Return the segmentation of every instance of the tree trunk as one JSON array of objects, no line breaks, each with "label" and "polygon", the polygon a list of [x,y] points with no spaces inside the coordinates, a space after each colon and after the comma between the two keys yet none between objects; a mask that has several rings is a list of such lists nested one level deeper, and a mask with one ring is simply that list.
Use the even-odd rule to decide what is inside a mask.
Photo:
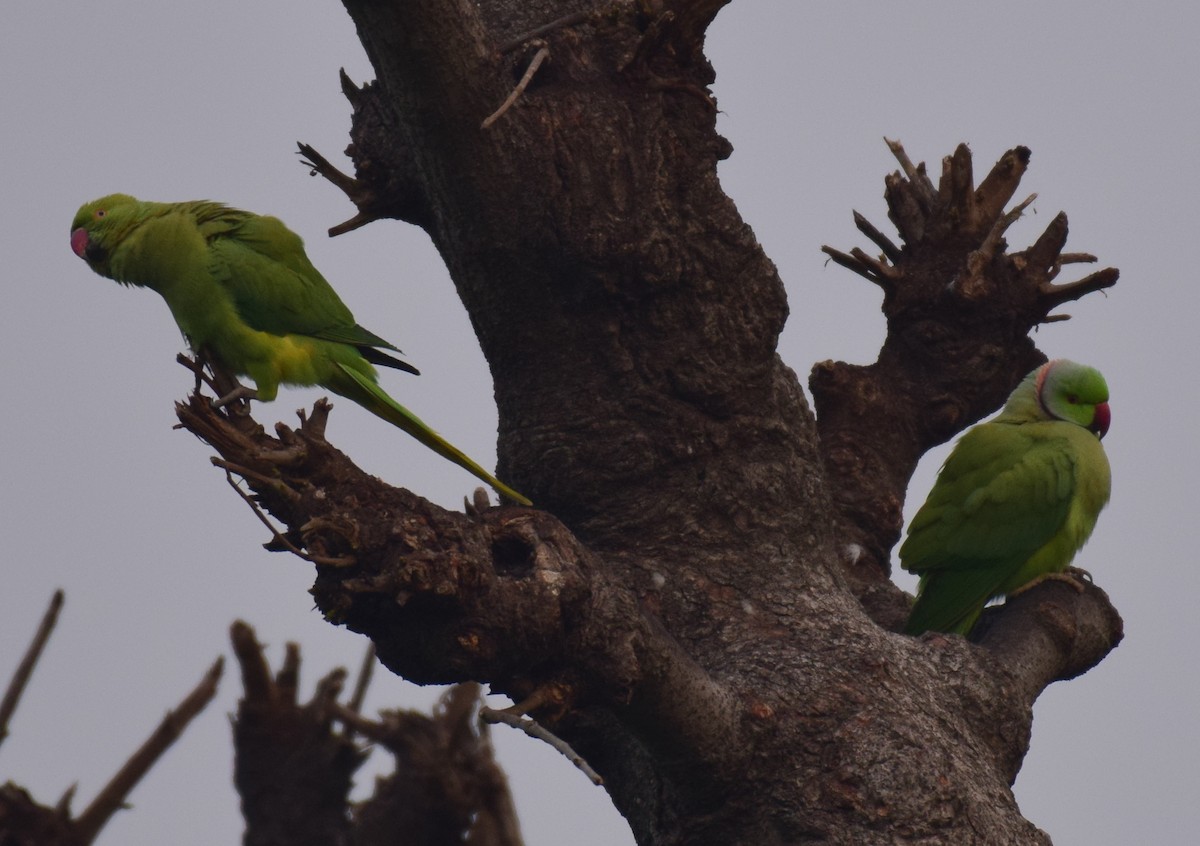
[{"label": "tree trunk", "polygon": [[884,253],[826,251],[882,288],[890,330],[877,363],[865,368],[826,361],[813,370],[814,418],[794,372],[775,353],[788,305],[778,273],[719,184],[715,165],[732,150],[717,133],[703,33],[725,0],[668,0],[598,7],[557,0],[406,0],[400,4],[345,0],[378,78],[361,88],[344,81],[354,111],[351,181],[310,150],[315,166],[347,191],[360,213],[339,231],[385,216],[422,225],[443,255],[493,372],[500,422],[498,474],[537,504],[451,513],[362,473],[323,439],[323,412],[278,440],[243,430],[199,400],[180,408],[181,419],[242,470],[264,506],[288,526],[286,540],[321,563],[313,593],[328,619],[369,635],[387,667],[417,682],[481,681],[530,705],[532,715],[572,744],[600,774],[640,844],[907,843],[1048,843],[1049,838],[1020,816],[1010,789],[1028,746],[1032,703],[1046,684],[1087,671],[1121,639],[1120,620],[1100,589],[1045,584],[987,615],[974,644],[956,636],[897,635],[909,599],[887,579],[908,480],[922,453],[997,407],[1023,374],[1044,359],[1027,335],[1056,305],[1116,281],[1110,269],[1068,286],[1051,284],[1061,265],[1085,257],[1063,253],[1067,219],[1061,214],[1033,247],[1010,255],[1002,235],[1030,151],[1015,147],[976,188],[966,147],[947,158],[937,186],[893,144],[903,169],[886,180],[899,246],[859,216],[859,227]]}]

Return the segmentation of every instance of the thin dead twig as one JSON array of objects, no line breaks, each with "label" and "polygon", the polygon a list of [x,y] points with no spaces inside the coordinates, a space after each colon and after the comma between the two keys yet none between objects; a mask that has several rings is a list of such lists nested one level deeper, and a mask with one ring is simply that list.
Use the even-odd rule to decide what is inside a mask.
[{"label": "thin dead twig", "polygon": [[514,706],[504,709],[494,709],[483,705],[479,712],[480,721],[490,724],[502,723],[521,730],[529,736],[547,743],[565,757],[596,785],[604,785],[604,780],[568,743],[552,733],[533,719],[523,716],[516,710],[521,706]]},{"label": "thin dead twig", "polygon": [[236,465],[229,465],[218,459],[213,459],[214,464],[225,469],[227,482],[249,506],[255,515],[272,534],[271,544],[283,549],[310,563],[326,566],[341,567],[353,565],[356,560],[353,556],[331,557],[312,554],[298,547],[289,540],[274,526],[256,502],[242,489],[233,476],[233,471],[243,474],[244,468],[230,470]]},{"label": "thin dead twig", "polygon": [[550,22],[520,36],[500,46],[497,52],[504,54],[511,52],[549,32],[584,22],[596,12],[590,10],[572,13]]},{"label": "thin dead twig", "polygon": [[197,686],[182,700],[177,708],[168,712],[156,729],[140,748],[134,753],[83,812],[73,823],[80,844],[90,844],[114,813],[124,805],[127,796],[145,774],[171,745],[178,739],[191,721],[203,710],[216,694],[224,663],[223,656],[211,666]]},{"label": "thin dead twig", "polygon": [[9,735],[8,726],[31,675],[55,626],[65,598],[62,589],[58,589],[54,593],[31,642],[15,671],[2,700],[0,700],[0,744]]},{"label": "thin dead twig", "polygon": [[525,90],[540,66],[549,56],[549,47],[543,42],[533,42],[541,45],[531,61],[525,73],[514,89],[498,109],[481,123],[481,129],[488,129],[512,106]]},{"label": "thin dead twig", "polygon": [[361,713],[367,689],[372,678],[376,657],[374,642],[369,642],[361,664],[354,689],[346,707],[353,712]]}]

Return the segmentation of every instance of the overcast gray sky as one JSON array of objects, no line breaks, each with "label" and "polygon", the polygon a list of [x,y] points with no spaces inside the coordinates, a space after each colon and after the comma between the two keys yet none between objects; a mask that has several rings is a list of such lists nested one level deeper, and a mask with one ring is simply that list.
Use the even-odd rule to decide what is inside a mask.
[{"label": "overcast gray sky", "polygon": [[[0,753],[0,773],[51,804],[75,780],[81,808],[227,644],[227,626],[238,616],[254,624],[276,663],[287,639],[303,645],[305,690],[334,665],[358,666],[363,641],[322,622],[307,594],[312,567],[260,548],[266,532],[206,460],[211,450],[173,427],[172,403],[192,382],[173,359],[182,341],[159,297],[96,277],[68,249],[69,222],[80,203],[116,190],[159,201],[210,198],[281,217],[307,240],[310,255],[366,326],[400,345],[424,375],[386,377],[385,386],[483,465],[494,461],[495,418],[487,369],[435,251],[417,228],[385,221],[330,241],[323,232],[353,213],[343,196],[297,164],[294,141],[306,140],[342,167],[350,113],[336,80],[339,66],[361,83],[372,75],[349,18],[335,0],[62,3],[6,3],[0,15],[1,242],[7,269],[1,327],[4,591],[0,596],[0,679],[7,678],[55,587],[67,590],[65,613]],[[934,172],[959,141],[971,144],[980,176],[1006,148],[1025,143],[1034,153],[1022,191],[1039,193],[1033,212],[1009,231],[1014,249],[1028,245],[1060,209],[1071,217],[1069,250],[1093,252],[1123,273],[1116,289],[1066,308],[1076,319],[1042,328],[1037,339],[1043,351],[1096,365],[1109,377],[1114,421],[1105,443],[1113,466],[1113,500],[1080,558],[1125,617],[1127,640],[1093,672],[1047,690],[1036,707],[1032,749],[1014,788],[1024,813],[1063,846],[1193,842],[1200,781],[1197,665],[1199,569],[1194,565],[1196,348],[1199,285],[1183,264],[1196,237],[1198,12],[1181,3],[919,3],[741,0],[722,12],[709,38],[723,131],[735,146],[721,178],[787,283],[792,312],[781,354],[804,377],[817,359],[872,362],[885,331],[874,286],[823,260],[820,245],[872,247],[853,228],[851,208],[890,232],[882,197],[882,175],[895,168],[881,137],[898,138]],[[228,720],[240,688],[228,672],[218,699],[146,779],[100,839],[101,846],[168,842],[190,846],[240,842],[241,822],[232,785]],[[534,740],[496,731],[530,845],[632,843],[631,835],[602,792]],[[348,402],[339,402],[328,429],[331,439],[372,472],[454,508],[476,482]],[[378,674],[366,707],[428,706],[437,693]],[[269,425],[320,394],[285,389],[278,402],[255,413]],[[927,457],[910,493],[909,513],[923,500],[945,451]]]}]

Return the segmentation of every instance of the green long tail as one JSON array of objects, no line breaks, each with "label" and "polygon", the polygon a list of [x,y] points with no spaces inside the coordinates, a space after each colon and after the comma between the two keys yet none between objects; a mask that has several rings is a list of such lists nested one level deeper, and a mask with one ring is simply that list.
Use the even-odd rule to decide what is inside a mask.
[{"label": "green long tail", "polygon": [[989,580],[986,571],[942,569],[925,574],[922,578],[917,599],[911,611],[905,630],[906,634],[919,635],[927,631],[955,633],[968,637],[981,616],[983,609],[996,586],[994,581]]},{"label": "green long tail", "polygon": [[522,505],[532,505],[530,500],[493,476],[465,454],[440,436],[416,416],[393,399],[370,378],[338,362],[335,377],[344,374],[349,379],[334,378],[325,387],[357,403],[378,416],[401,429],[438,454],[463,468],[492,487],[502,495]]}]

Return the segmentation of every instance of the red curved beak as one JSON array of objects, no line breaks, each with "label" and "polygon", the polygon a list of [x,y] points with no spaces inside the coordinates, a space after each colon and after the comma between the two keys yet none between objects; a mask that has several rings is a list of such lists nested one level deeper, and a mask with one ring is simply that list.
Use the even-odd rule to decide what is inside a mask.
[{"label": "red curved beak", "polygon": [[81,258],[86,259],[86,253],[89,242],[88,232],[81,227],[74,230],[71,234],[71,247],[75,254]]},{"label": "red curved beak", "polygon": [[1107,402],[1096,404],[1094,417],[1091,425],[1089,429],[1097,434],[1100,439],[1103,439],[1109,428],[1111,421],[1111,414],[1109,406]]}]

